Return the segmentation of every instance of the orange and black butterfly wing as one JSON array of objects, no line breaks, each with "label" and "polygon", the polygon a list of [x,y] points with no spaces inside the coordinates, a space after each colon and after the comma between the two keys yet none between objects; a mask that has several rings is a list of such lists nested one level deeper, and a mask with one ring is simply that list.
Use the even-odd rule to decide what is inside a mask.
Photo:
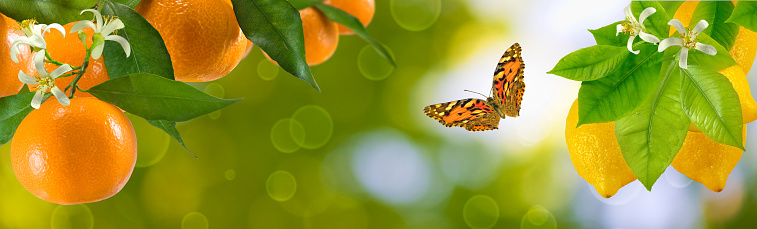
[{"label": "orange and black butterfly wing", "polygon": [[445,126],[449,127],[456,126],[463,127],[467,130],[472,131],[480,131],[497,129],[500,118],[498,114],[483,99],[466,99],[431,105],[424,108],[424,113],[428,116],[435,119]]},{"label": "orange and black butterfly wing", "polygon": [[513,117],[519,116],[519,112],[521,107],[521,103],[525,89],[524,76],[524,68],[525,66],[521,56],[522,50],[519,44],[515,43],[503,54],[494,72],[493,85],[493,95],[496,105],[502,110],[505,115]]}]

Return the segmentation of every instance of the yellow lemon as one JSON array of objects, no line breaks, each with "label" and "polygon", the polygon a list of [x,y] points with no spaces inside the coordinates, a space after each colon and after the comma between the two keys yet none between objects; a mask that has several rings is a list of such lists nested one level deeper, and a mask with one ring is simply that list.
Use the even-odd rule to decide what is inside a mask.
[{"label": "yellow lemon", "polygon": [[[700,132],[689,131],[682,147],[671,164],[675,169],[693,180],[703,184],[709,189],[715,192],[721,192],[725,186],[728,176],[740,159],[743,153],[741,149],[715,142]],[[743,126],[743,138],[745,143],[746,135],[746,125]]]},{"label": "yellow lemon", "polygon": [[593,124],[585,124],[577,128],[576,127],[578,120],[578,104],[575,100],[566,119],[566,125],[565,134],[567,145],[572,163],[575,169],[581,177],[594,186],[597,192],[603,197],[608,198],[616,194],[619,189],[627,184],[637,179],[625,161],[615,135],[614,122]]}]

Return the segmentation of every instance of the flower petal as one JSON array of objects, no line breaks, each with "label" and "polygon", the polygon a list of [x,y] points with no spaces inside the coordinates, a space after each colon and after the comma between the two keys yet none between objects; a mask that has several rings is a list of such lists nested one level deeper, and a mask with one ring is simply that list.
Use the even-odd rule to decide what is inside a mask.
[{"label": "flower petal", "polygon": [[658,48],[658,52],[662,52],[663,51],[669,47],[674,46],[683,46],[683,40],[679,38],[666,38],[660,42]]},{"label": "flower petal", "polygon": [[630,37],[629,38],[629,39],[627,43],[627,47],[630,52],[635,54],[639,54],[640,50],[634,51],[632,45],[633,47],[634,40],[636,37],[637,36],[632,36]]},{"label": "flower petal", "polygon": [[120,36],[116,35],[112,35],[105,37],[105,40],[115,41],[119,43],[122,47],[125,52],[126,56],[129,57],[130,55],[130,51],[131,51],[129,42],[124,38]]},{"label": "flower petal", "polygon": [[51,89],[51,91],[56,98],[62,105],[66,106],[70,105],[70,99],[66,96],[64,92],[60,90],[57,86],[53,86]]},{"label": "flower petal", "polygon": [[36,79],[36,78],[33,77],[25,74],[22,70],[19,70],[18,77],[21,82],[25,84],[30,84],[34,85],[39,84]]},{"label": "flower petal", "polygon": [[99,11],[92,9],[86,9],[82,11],[81,10],[80,15],[84,13],[85,12],[92,12],[97,22],[97,24],[96,28],[92,28],[95,30],[95,33],[99,33],[103,26],[103,19]]},{"label": "flower petal", "polygon": [[71,66],[67,64],[64,64],[54,70],[50,73],[50,77],[54,79],[62,75],[67,72],[71,71],[72,69],[72,67]]},{"label": "flower petal", "polygon": [[640,33],[639,37],[643,40],[650,43],[654,43],[655,44],[660,42],[660,40],[655,36],[645,32],[640,32]]},{"label": "flower petal", "polygon": [[103,51],[104,45],[105,44],[100,44],[93,49],[91,53],[91,57],[94,59],[99,59],[101,56]]},{"label": "flower petal", "polygon": [[43,37],[39,34],[34,34],[33,36],[29,37],[30,46],[46,49],[46,43]]},{"label": "flower petal", "polygon": [[686,33],[686,29],[681,22],[677,19],[671,19],[668,23],[668,25],[675,27],[679,34],[684,34]]},{"label": "flower petal", "polygon": [[692,30],[692,34],[693,32],[695,36],[699,34],[702,31],[707,28],[709,24],[708,24],[706,20],[700,20]]},{"label": "flower petal", "polygon": [[63,36],[63,38],[65,38],[66,32],[64,27],[57,23],[53,23],[49,25],[48,26],[47,32],[51,31],[49,30],[51,29],[55,29],[59,31]]},{"label": "flower petal", "polygon": [[36,92],[31,102],[31,106],[36,109],[39,109],[42,102],[43,96],[46,90],[45,88],[39,87]]},{"label": "flower petal", "polygon": [[47,76],[49,75],[44,66],[45,52],[45,50],[40,50],[40,51],[36,53],[33,57],[33,63],[37,71],[38,75],[43,76],[41,77]]},{"label": "flower petal", "polygon": [[680,50],[679,55],[679,67],[684,68],[682,69],[687,69],[687,62],[688,52],[688,48],[684,47]]},{"label": "flower petal", "polygon": [[632,20],[635,21],[635,18],[632,13],[631,7],[630,5],[624,8],[624,13],[626,17],[630,22],[630,19],[634,19]]},{"label": "flower petal", "polygon": [[123,29],[125,27],[123,23],[120,19],[116,19],[108,23],[102,28],[101,33],[103,35],[108,35],[112,33],[114,31],[119,29]]},{"label": "flower petal", "polygon": [[83,21],[80,21],[75,24],[74,25],[70,31],[70,33],[74,33],[79,31],[86,27],[89,27],[93,29],[93,30],[97,28],[96,27],[95,24],[91,21],[85,20],[81,20]]},{"label": "flower petal", "polygon": [[12,42],[10,52],[11,59],[16,63],[18,63],[19,62],[17,58],[18,52],[19,54],[18,46],[23,44],[26,45],[30,45],[31,43],[27,37],[20,37],[18,38]]},{"label": "flower petal", "polygon": [[643,24],[643,23],[647,17],[648,17],[656,12],[656,9],[652,7],[649,7],[647,8],[641,12],[639,19],[639,22]]},{"label": "flower petal", "polygon": [[619,33],[623,32],[624,28],[625,27],[621,24],[617,24],[616,29],[617,29],[616,32],[616,37]]},{"label": "flower petal", "polygon": [[695,49],[712,56],[717,54],[717,49],[714,47],[713,46],[701,43],[697,43],[695,46]]}]

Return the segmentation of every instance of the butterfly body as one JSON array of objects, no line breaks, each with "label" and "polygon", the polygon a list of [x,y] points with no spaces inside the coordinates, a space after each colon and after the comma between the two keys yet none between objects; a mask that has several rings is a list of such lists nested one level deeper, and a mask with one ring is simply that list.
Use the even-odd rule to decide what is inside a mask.
[{"label": "butterfly body", "polygon": [[458,126],[470,131],[480,131],[498,129],[499,120],[503,119],[507,116],[518,117],[525,88],[525,83],[523,82],[524,65],[521,54],[522,50],[519,44],[515,43],[504,53],[496,67],[494,74],[493,85],[489,97],[485,100],[472,98],[431,105],[424,108],[424,113],[447,127]]}]

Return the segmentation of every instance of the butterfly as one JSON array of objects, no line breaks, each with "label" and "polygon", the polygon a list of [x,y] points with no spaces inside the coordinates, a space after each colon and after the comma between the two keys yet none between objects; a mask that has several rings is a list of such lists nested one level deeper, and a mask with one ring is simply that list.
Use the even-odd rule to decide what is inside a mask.
[{"label": "butterfly", "polygon": [[522,50],[519,44],[515,43],[505,52],[499,61],[494,73],[492,89],[490,91],[490,96],[485,100],[472,98],[431,105],[424,107],[424,113],[447,127],[457,126],[462,127],[469,131],[481,131],[498,129],[499,121],[507,116],[518,117],[525,89],[524,76],[524,63],[521,56]]}]

